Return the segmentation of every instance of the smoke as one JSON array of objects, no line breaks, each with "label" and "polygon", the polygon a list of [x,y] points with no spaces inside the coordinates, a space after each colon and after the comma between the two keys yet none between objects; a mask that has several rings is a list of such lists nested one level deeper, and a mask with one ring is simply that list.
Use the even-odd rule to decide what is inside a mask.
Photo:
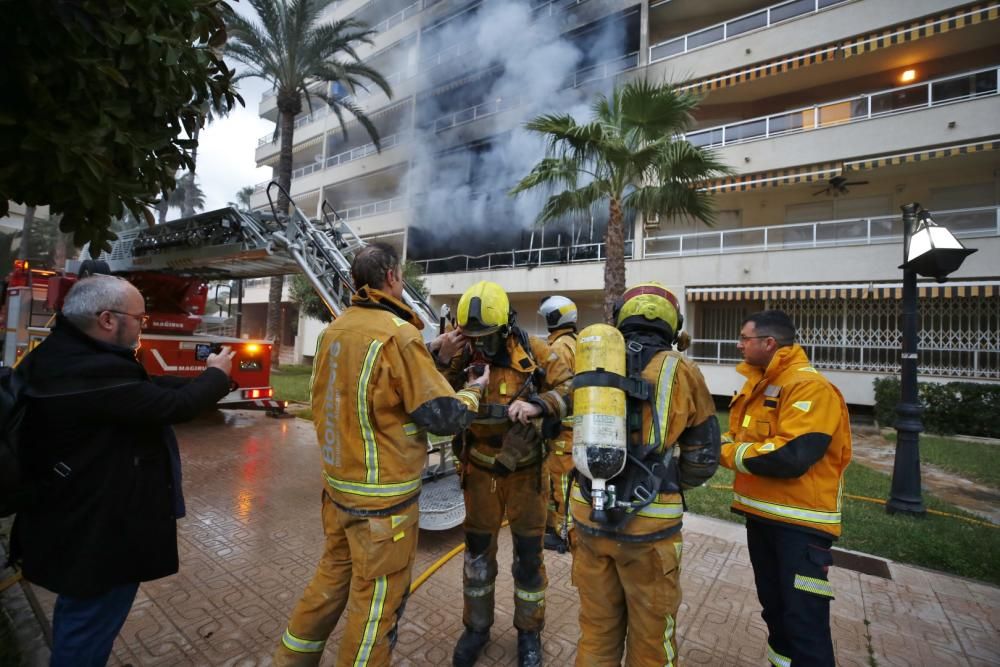
[{"label": "smoke", "polygon": [[[595,87],[610,88],[610,82],[591,67],[622,55],[623,27],[620,21],[569,37],[561,30],[568,10],[558,9],[553,17],[533,11],[526,0],[488,0],[482,4],[423,32],[420,65],[428,86],[416,102],[417,127],[407,189],[416,206],[409,234],[409,254],[415,258],[439,257],[450,254],[475,254],[540,244],[541,231],[533,226],[547,193],[523,195],[515,199],[505,195],[545,154],[544,138],[524,130],[524,122],[542,113],[570,114],[580,122],[588,122]],[[579,89],[573,85],[590,77],[597,83]],[[556,232],[547,228],[545,233],[554,239]]]}]

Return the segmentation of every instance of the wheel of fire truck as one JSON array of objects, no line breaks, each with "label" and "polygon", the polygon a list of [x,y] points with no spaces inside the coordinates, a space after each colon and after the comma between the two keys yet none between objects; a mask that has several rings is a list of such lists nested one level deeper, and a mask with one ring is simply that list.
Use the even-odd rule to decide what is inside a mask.
[{"label": "wheel of fire truck", "polygon": [[106,261],[89,259],[81,262],[78,272],[78,277],[83,278],[97,274],[109,275],[111,273],[109,265]]}]

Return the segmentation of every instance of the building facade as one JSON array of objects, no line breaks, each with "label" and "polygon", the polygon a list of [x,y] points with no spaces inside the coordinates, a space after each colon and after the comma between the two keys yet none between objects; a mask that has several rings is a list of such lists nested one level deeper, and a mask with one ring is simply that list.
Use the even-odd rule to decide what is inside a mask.
[{"label": "building facade", "polygon": [[[505,193],[542,156],[542,146],[523,131],[522,122],[540,113],[569,113],[586,119],[591,99],[622,81],[643,76],[699,92],[703,98],[687,140],[715,151],[735,174],[704,185],[714,194],[720,221],[711,229],[682,220],[629,220],[627,282],[662,281],[682,299],[688,329],[696,341],[689,353],[699,362],[714,394],[727,395],[739,386],[735,341],[743,316],[763,308],[783,308],[799,323],[801,344],[855,405],[873,403],[872,379],[898,373],[902,238],[899,206],[916,200],[976,252],[946,284],[920,283],[921,379],[1000,382],[1000,2],[952,2],[944,0],[716,0],[554,0],[417,0],[343,0],[328,8],[329,18],[356,17],[379,31],[361,56],[387,76],[395,95],[354,91],[354,100],[368,110],[381,133],[381,152],[355,124],[344,137],[334,116],[318,105],[296,120],[292,195],[307,213],[317,215],[326,200],[364,237],[391,242],[423,269],[433,303],[455,303],[467,286],[486,278],[506,287],[523,326],[537,333],[544,327],[535,314],[540,297],[557,292],[577,300],[584,324],[601,318],[605,212],[542,229],[533,226],[539,200],[511,200]],[[269,134],[258,141],[257,164],[277,167],[278,145]],[[307,357],[318,325],[300,322],[294,352]],[[260,116],[276,120],[275,98],[266,94],[260,102]],[[262,183],[252,201],[256,208],[266,204]]]}]

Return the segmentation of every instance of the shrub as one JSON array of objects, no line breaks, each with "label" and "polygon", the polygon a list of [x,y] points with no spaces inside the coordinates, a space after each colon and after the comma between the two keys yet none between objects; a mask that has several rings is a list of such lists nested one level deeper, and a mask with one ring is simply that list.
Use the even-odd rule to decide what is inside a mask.
[{"label": "shrub", "polygon": [[[1000,422],[995,418],[1000,412],[1000,385],[965,382],[936,383],[922,382],[918,384],[919,400],[925,409],[922,419],[925,431],[945,435],[956,434],[1000,438]],[[892,426],[896,419],[896,406],[900,399],[900,380],[896,377],[885,377],[874,380],[875,400],[875,417],[881,426]]]}]

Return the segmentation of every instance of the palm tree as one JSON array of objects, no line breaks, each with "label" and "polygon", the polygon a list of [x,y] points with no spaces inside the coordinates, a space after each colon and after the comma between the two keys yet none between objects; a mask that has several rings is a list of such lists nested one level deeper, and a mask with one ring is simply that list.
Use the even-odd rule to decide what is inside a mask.
[{"label": "palm tree", "polygon": [[170,207],[181,209],[182,217],[188,217],[205,208],[205,195],[197,181],[197,178],[193,172],[188,172],[176,178],[176,188],[168,193],[164,193],[156,206],[158,213],[158,222],[163,225]]},{"label": "palm tree", "polygon": [[668,85],[639,80],[615,88],[610,98],[600,94],[592,105],[593,119],[589,124],[578,124],[571,115],[541,115],[527,122],[526,129],[546,136],[548,144],[546,156],[509,193],[515,196],[540,186],[565,190],[549,196],[537,218],[539,224],[555,221],[569,214],[590,212],[595,205],[608,200],[609,218],[605,241],[606,250],[604,307],[606,320],[611,323],[614,302],[625,290],[625,260],[623,212],[630,210],[647,215],[688,216],[711,226],[715,218],[711,195],[698,189],[698,184],[712,177],[729,173],[729,169],[709,152],[695,147],[679,136],[690,126],[698,100],[696,96]]},{"label": "palm tree", "polygon": [[246,212],[250,212],[252,208],[251,205],[251,198],[255,190],[254,186],[244,186],[237,191],[235,197],[235,201],[228,202],[228,205],[241,211]]},{"label": "palm tree", "polygon": [[[277,181],[286,191],[290,192],[293,155],[294,119],[302,112],[304,100],[311,112],[313,97],[326,103],[335,115],[346,138],[344,111],[350,113],[369,135],[376,148],[381,149],[378,133],[370,118],[349,97],[332,95],[333,88],[348,90],[351,95],[373,83],[391,97],[391,87],[379,72],[361,62],[355,49],[362,44],[371,44],[374,31],[354,18],[320,23],[320,16],[331,0],[247,0],[259,19],[259,24],[232,12],[229,18],[227,54],[248,67],[233,80],[250,77],[261,78],[271,83],[276,92],[279,118],[275,134],[281,137]],[[280,350],[279,323],[283,283],[281,275],[271,279],[267,315],[266,336],[274,340],[275,350]],[[283,213],[288,211],[288,199],[279,193],[278,206]],[[325,91],[310,90],[309,86],[321,82],[327,84]],[[276,366],[279,355],[275,354],[272,358]]]}]

